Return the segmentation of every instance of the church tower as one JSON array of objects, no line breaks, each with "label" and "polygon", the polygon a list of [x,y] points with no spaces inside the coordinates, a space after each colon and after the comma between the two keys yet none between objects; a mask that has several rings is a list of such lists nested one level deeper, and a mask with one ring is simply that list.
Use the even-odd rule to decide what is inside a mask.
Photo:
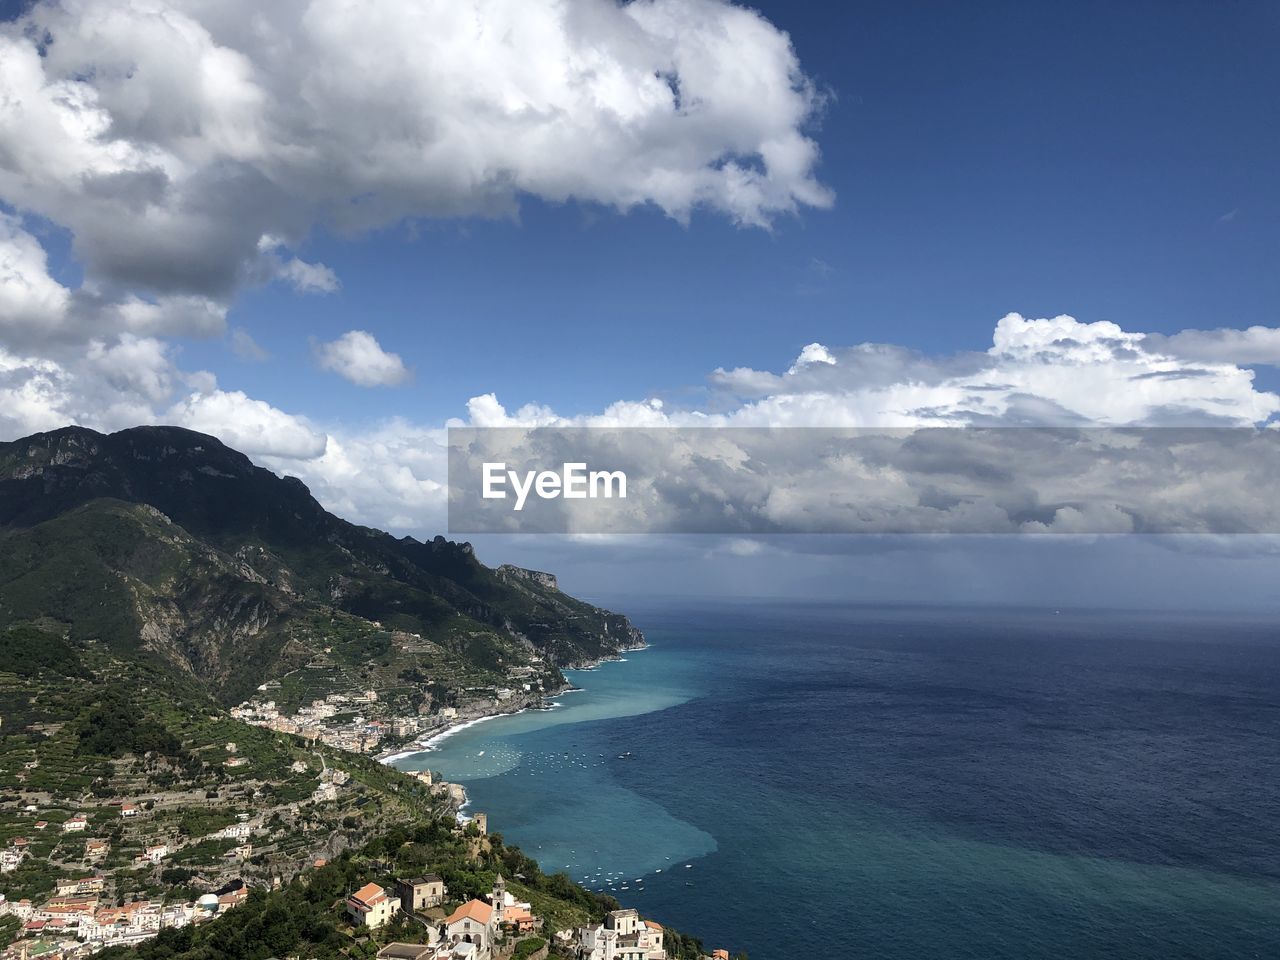
[{"label": "church tower", "polygon": [[495,927],[499,925],[505,908],[505,898],[506,892],[505,881],[500,872],[496,878],[491,896],[491,901],[493,909],[492,917],[492,921]]}]

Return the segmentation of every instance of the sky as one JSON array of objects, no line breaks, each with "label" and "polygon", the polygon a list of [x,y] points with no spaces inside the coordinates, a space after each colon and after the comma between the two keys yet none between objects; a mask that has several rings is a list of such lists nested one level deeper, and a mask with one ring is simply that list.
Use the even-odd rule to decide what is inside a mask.
[{"label": "sky", "polygon": [[[5,440],[73,421],[104,430],[168,421],[213,433],[272,469],[301,476],[326,506],[353,520],[425,537],[443,525],[442,427],[447,423],[911,425],[973,422],[1268,425],[1278,417],[1280,381],[1280,97],[1280,8],[1265,2],[731,4],[722,0],[451,2],[292,0],[271,5],[209,0],[67,0],[0,4],[0,431]],[[569,584],[604,595],[629,589],[758,592],[763,581],[786,593],[916,596],[926,568],[956,595],[1056,597],[1081,577],[1118,601],[1162,603],[1160,584],[1184,578],[1197,604],[1271,603],[1269,548],[1125,546],[822,545],[801,541],[566,542],[533,537],[481,544],[482,557],[557,567]]]}]

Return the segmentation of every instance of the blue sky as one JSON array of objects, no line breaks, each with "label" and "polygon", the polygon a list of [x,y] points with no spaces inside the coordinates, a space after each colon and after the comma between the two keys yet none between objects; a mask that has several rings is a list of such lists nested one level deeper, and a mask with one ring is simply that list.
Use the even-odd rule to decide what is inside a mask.
[{"label": "blue sky", "polygon": [[[377,416],[393,410],[423,417],[459,416],[465,398],[494,389],[511,404],[538,400],[573,415],[614,399],[659,394],[677,403],[695,402],[705,375],[717,366],[773,367],[808,343],[894,342],[933,353],[987,348],[994,320],[1006,313],[1114,320],[1127,328],[1170,333],[1188,327],[1273,325],[1280,296],[1280,98],[1280,61],[1275,56],[1280,13],[1273,4],[1133,3],[1122,4],[764,3],[759,8],[791,35],[803,66],[831,96],[816,134],[823,153],[818,176],[836,192],[836,206],[779,219],[771,231],[737,227],[714,213],[701,212],[685,227],[651,209],[623,215],[596,208],[523,199],[519,222],[475,220],[392,227],[355,239],[315,235],[303,250],[338,273],[343,290],[329,297],[306,297],[278,284],[246,292],[230,315],[274,354],[269,367],[235,363],[220,343],[190,344],[189,358],[257,397],[323,417]],[[369,329],[416,370],[415,382],[388,395],[316,378],[306,340],[336,336],[354,324]]]}]

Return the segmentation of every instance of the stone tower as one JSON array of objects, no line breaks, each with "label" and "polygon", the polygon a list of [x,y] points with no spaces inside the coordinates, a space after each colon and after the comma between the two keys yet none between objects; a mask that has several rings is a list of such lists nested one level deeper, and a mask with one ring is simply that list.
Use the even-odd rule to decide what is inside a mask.
[{"label": "stone tower", "polygon": [[491,895],[492,912],[490,922],[492,931],[500,931],[505,907],[505,898],[506,892],[505,881],[500,872],[496,878]]}]

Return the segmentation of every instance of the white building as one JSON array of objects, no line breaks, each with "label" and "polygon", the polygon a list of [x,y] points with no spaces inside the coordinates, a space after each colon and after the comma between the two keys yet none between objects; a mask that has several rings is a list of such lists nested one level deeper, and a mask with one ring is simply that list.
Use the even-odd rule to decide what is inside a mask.
[{"label": "white building", "polygon": [[466,945],[472,948],[475,960],[489,960],[492,954],[492,943],[494,936],[494,910],[491,905],[481,900],[471,900],[457,908],[445,921],[445,939],[451,948],[461,945]]},{"label": "white building", "polygon": [[602,924],[579,929],[579,960],[666,960],[664,943],[663,928],[655,922],[643,920],[634,909],[625,909],[610,912]]},{"label": "white building", "polygon": [[347,898],[346,905],[347,914],[355,924],[375,929],[384,925],[396,914],[400,907],[399,898],[388,895],[384,889],[375,883],[369,883]]}]

